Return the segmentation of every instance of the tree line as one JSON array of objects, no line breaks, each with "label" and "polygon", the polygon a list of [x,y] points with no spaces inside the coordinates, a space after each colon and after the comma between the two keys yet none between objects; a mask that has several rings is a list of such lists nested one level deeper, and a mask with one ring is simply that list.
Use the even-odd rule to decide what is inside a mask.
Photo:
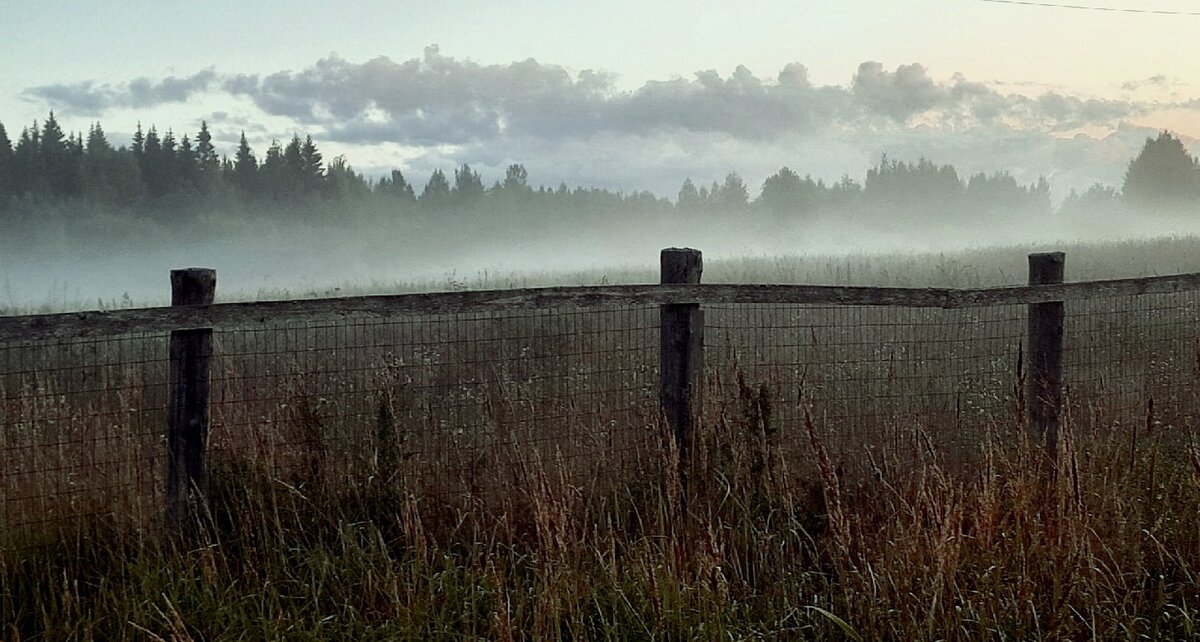
[{"label": "tree line", "polygon": [[[64,133],[52,112],[41,124],[24,127],[14,143],[0,122],[0,204],[68,199],[131,208],[235,199],[250,203],[298,203],[321,199],[330,201],[371,200],[390,207],[438,210],[481,207],[559,208],[598,211],[666,212],[672,210],[725,213],[755,210],[791,215],[846,208],[900,208],[936,212],[1017,210],[1038,213],[1052,212],[1050,186],[1044,177],[1026,186],[1004,171],[961,176],[952,166],[923,159],[910,163],[882,157],[861,183],[847,176],[830,184],[784,167],[765,179],[755,196],[737,172],[704,186],[686,178],[673,202],[644,191],[618,192],[596,188],[532,187],[524,165],[509,165],[503,178],[486,187],[479,173],[465,164],[454,169],[452,177],[436,168],[419,191],[399,169],[373,180],[354,170],[342,155],[326,161],[312,137],[296,134],[285,144],[274,140],[260,160],[243,133],[232,158],[216,151],[206,121],[194,136],[138,126],[128,145],[113,146],[98,121],[85,133]],[[1072,192],[1062,203],[1061,210],[1086,211],[1123,206],[1180,208],[1200,205],[1200,166],[1176,136],[1166,131],[1147,141],[1139,155],[1130,162],[1121,191],[1098,183],[1082,193]]]}]

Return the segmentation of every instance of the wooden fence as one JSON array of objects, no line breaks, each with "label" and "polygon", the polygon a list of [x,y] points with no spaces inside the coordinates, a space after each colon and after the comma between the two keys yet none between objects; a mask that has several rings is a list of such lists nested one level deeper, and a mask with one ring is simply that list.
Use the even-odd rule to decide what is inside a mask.
[{"label": "wooden fence", "polygon": [[1024,344],[1027,369],[1025,399],[1028,424],[1042,442],[1048,458],[1055,460],[1063,402],[1064,305],[1070,302],[1105,297],[1200,291],[1200,273],[1063,284],[1064,256],[1061,252],[1029,255],[1029,286],[974,289],[701,284],[702,262],[700,251],[670,248],[661,252],[661,283],[653,285],[570,287],[352,297],[314,300],[214,304],[216,271],[197,268],[171,271],[172,301],[171,307],[8,317],[0,317],[0,344],[101,337],[131,333],[170,333],[166,490],[168,514],[179,517],[188,514],[204,496],[207,480],[205,454],[209,424],[209,371],[213,329],[244,328],[287,320],[338,324],[339,319],[415,314],[453,314],[537,308],[567,309],[619,305],[659,305],[660,311],[659,402],[682,453],[687,454],[696,419],[705,361],[704,306],[739,304],[960,308],[1007,305],[1027,305],[1028,332]]}]

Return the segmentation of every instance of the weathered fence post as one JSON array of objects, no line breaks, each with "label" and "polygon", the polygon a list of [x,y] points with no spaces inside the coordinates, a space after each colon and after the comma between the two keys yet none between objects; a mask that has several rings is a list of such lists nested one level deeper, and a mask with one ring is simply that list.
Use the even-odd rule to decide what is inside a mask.
[{"label": "weathered fence post", "polygon": [[[703,343],[703,312],[698,304],[669,304],[661,306],[660,397],[663,412],[676,441],[681,463],[687,461],[702,388],[704,362]],[[702,256],[699,250],[682,248],[667,248],[660,253],[661,284],[697,284],[701,282]]]},{"label": "weathered fence post", "polygon": [[[1062,400],[1062,360],[1064,340],[1064,303],[1059,301],[1028,304],[1028,334],[1027,343],[1029,371],[1027,396],[1029,424],[1035,435],[1043,439],[1051,475],[1055,471],[1057,463],[1057,449]],[[1063,282],[1064,274],[1065,254],[1061,252],[1029,254],[1029,285],[1057,284]]]},{"label": "weathered fence post", "polygon": [[[209,425],[210,358],[212,351],[212,329],[172,330],[170,337],[170,403],[167,432],[169,454],[167,478],[167,500],[169,517],[181,521],[190,516],[204,498],[207,487],[206,464],[205,459]],[[214,303],[216,270],[203,268],[171,270],[172,306],[207,305]]]}]

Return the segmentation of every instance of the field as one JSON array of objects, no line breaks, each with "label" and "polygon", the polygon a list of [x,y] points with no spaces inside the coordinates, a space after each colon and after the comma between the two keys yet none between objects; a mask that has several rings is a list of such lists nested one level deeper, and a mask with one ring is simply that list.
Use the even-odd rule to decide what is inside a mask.
[{"label": "field", "polygon": [[[160,522],[166,390],[166,336],[0,346],[0,483],[5,517],[0,564],[0,622],[11,639],[978,639],[1185,639],[1200,636],[1200,460],[1194,443],[1200,375],[1200,310],[1194,293],[1099,299],[1067,310],[1068,399],[1059,470],[1049,471],[1023,419],[1023,306],[955,310],[816,306],[706,306],[707,367],[701,426],[683,463],[657,412],[658,309],[651,306],[346,320],[343,324],[275,323],[215,333],[211,503],[187,535],[167,534]],[[705,281],[970,286],[1022,283],[1027,247],[957,255],[715,261],[706,266]],[[1066,247],[1069,280],[1200,271],[1200,241],[1166,238],[1155,242]],[[490,276],[444,283],[451,288],[657,280],[653,272],[630,269],[571,275]],[[439,288],[439,284],[344,286],[337,292]]]}]

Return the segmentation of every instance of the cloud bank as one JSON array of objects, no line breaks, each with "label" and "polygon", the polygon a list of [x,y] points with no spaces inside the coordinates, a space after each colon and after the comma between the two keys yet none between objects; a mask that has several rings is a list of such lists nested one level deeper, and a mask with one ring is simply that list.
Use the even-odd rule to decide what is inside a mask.
[{"label": "cloud bank", "polygon": [[[1165,108],[1198,109],[1196,101],[1169,104],[1073,96],[1049,87],[1035,96],[1000,91],[1004,84],[971,81],[958,73],[948,79],[935,79],[922,64],[903,64],[891,69],[874,60],[861,63],[845,85],[813,85],[803,64],[791,63],[773,76],[761,77],[741,65],[726,76],[708,69],[690,77],[648,82],[633,90],[620,90],[612,73],[590,70],[575,72],[531,59],[504,64],[483,64],[444,55],[432,45],[420,57],[398,62],[382,56],[358,64],[333,54],[304,69],[263,75],[219,73],[210,69],[186,77],[140,78],[120,84],[51,84],[24,90],[24,97],[67,112],[96,116],[117,108],[146,108],[188,101],[202,94],[248,101],[265,114],[285,119],[322,140],[361,147],[389,143],[427,150],[410,163],[414,169],[448,161],[502,165],[510,159],[528,163],[535,153],[564,176],[576,153],[594,160],[592,184],[624,180],[627,168],[672,176],[722,167],[740,169],[748,163],[811,160],[813,174],[861,173],[880,152],[927,155],[944,162],[990,154],[989,168],[1074,176],[1066,187],[1079,187],[1093,180],[1111,180],[1116,168],[1081,171],[1111,153],[1100,139],[1077,140],[1069,134],[1090,128],[1129,133],[1128,121]],[[1170,80],[1159,76],[1124,84],[1124,90],[1165,86]],[[653,178],[650,185],[629,183],[628,188],[660,187]],[[1010,158],[1024,167],[1005,165]]]}]

